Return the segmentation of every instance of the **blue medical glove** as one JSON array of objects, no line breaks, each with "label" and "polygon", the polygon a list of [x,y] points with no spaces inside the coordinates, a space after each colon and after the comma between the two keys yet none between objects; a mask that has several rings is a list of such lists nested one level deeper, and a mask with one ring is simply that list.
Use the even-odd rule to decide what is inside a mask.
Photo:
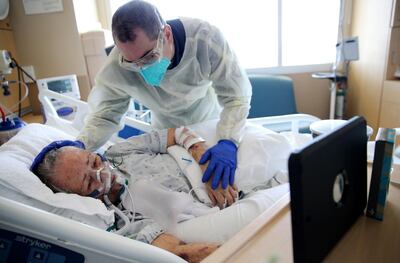
[{"label": "blue medical glove", "polygon": [[222,182],[222,188],[225,189],[227,188],[228,184],[233,185],[234,181],[235,170],[237,165],[237,147],[232,141],[228,140],[220,140],[217,144],[206,151],[200,159],[199,164],[204,164],[208,161],[210,161],[206,170],[202,178],[203,183],[207,182],[211,177],[214,174],[211,185],[214,190],[217,188],[220,181]]}]

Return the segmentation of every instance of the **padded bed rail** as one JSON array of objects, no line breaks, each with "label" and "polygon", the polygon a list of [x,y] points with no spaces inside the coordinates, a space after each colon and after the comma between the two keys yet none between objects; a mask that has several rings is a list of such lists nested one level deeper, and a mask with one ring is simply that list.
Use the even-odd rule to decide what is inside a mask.
[{"label": "padded bed rail", "polygon": [[[77,253],[83,256],[84,262],[89,263],[108,262],[112,263],[133,262],[151,263],[155,262],[164,263],[187,262],[179,257],[167,251],[154,246],[99,229],[38,209],[23,204],[0,196],[0,237],[0,241],[10,248],[15,245],[19,250],[20,253],[26,252],[24,249],[41,252],[44,255],[56,254],[59,259],[63,257],[66,259]],[[0,257],[0,259],[7,258],[3,253],[13,253],[10,251],[4,250],[0,254],[6,257]],[[72,262],[65,259],[65,261],[52,261],[55,262]],[[28,252],[32,256],[32,252]]]}]

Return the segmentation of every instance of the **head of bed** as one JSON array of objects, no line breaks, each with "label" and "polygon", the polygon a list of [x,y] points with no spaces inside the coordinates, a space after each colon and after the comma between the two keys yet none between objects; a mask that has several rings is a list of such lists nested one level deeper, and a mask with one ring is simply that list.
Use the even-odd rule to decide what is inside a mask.
[{"label": "head of bed", "polygon": [[[29,170],[33,160],[40,150],[54,140],[67,139],[73,139],[72,136],[50,126],[39,124],[29,124],[5,144],[0,147],[0,161],[3,165],[0,171],[0,237],[9,248],[13,247],[16,241],[19,255],[15,254],[15,249],[7,250],[9,258],[31,256],[36,252],[53,257],[62,257],[79,262],[80,255],[92,262],[131,262],[135,260],[139,262],[184,262],[179,257],[158,248],[105,231],[114,221],[114,212],[107,210],[101,201],[91,198],[79,196],[74,194],[54,193]],[[29,244],[39,244],[38,252]]]}]

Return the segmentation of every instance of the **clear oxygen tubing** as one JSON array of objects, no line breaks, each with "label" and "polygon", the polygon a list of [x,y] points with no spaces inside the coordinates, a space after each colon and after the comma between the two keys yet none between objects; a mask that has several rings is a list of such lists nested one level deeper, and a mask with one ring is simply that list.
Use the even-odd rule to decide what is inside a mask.
[{"label": "clear oxygen tubing", "polygon": [[[125,178],[119,175],[117,175],[116,180],[117,183],[119,183],[124,186],[125,192],[126,190],[129,197],[130,203],[130,211],[127,206],[125,212],[128,214],[132,213],[132,218],[129,223],[133,223],[135,219],[136,213],[136,209],[131,192],[127,184],[127,182]],[[118,171],[118,169],[112,166],[109,166],[112,174],[115,174],[115,171]],[[110,187],[111,189],[111,186]],[[108,194],[108,191],[107,192]]]},{"label": "clear oxygen tubing", "polygon": [[133,213],[132,219],[128,219],[130,218],[122,211],[119,208],[112,204],[110,200],[109,199],[108,194],[105,194],[103,199],[107,206],[108,207],[114,210],[117,215],[124,221],[124,226],[119,229],[120,230],[115,231],[116,234],[123,235],[127,233],[129,231],[131,223],[133,223],[135,219],[135,213],[133,199],[129,189],[127,188],[129,187],[125,187],[125,190],[128,191],[128,194],[131,200],[132,207],[133,209],[132,213]]},{"label": "clear oxygen tubing", "polygon": [[[9,108],[8,108],[3,104],[0,101],[0,107],[2,107],[7,112],[10,114],[14,114],[13,113],[14,108],[18,107],[19,103],[21,103],[28,97],[29,93],[29,89],[25,82],[21,81],[5,81],[6,84],[22,84],[25,88],[25,93],[23,97],[17,103],[13,105]],[[5,82],[1,83],[2,84]]]},{"label": "clear oxygen tubing", "polygon": [[[108,162],[105,162],[104,166],[96,171],[96,179],[102,183],[101,187],[97,190],[99,193],[104,191],[103,199],[106,206],[114,211],[124,222],[124,226],[119,229],[120,230],[115,231],[116,234],[123,235],[129,231],[131,223],[133,223],[135,219],[135,208],[133,198],[128,187],[126,186],[124,182],[121,182],[119,175],[116,175],[116,182],[122,185],[127,192],[129,196],[131,202],[131,206],[132,210],[131,211],[127,210],[123,211],[113,204],[110,200],[108,196],[111,188],[112,188],[111,181],[112,174],[116,174],[112,171],[116,169],[108,164]],[[128,216],[132,211],[132,216],[130,219]],[[100,176],[103,171],[106,176]]]}]

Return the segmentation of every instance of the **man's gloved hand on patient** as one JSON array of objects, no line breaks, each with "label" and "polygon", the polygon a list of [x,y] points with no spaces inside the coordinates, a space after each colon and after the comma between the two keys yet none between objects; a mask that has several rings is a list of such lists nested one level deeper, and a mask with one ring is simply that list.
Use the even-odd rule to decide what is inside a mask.
[{"label": "man's gloved hand on patient", "polygon": [[[222,209],[233,204],[237,199],[238,194],[236,186],[234,184],[234,175],[236,167],[236,154],[237,148],[235,144],[228,140],[220,140],[218,144],[207,150],[203,139],[193,131],[186,127],[182,127],[175,129],[175,142],[187,149],[202,167],[203,172],[205,171],[202,180],[206,185],[207,193],[214,206],[216,205]],[[213,167],[209,166],[213,163]],[[209,180],[212,176],[213,180]]]},{"label": "man's gloved hand on patient", "polygon": [[211,188],[215,190],[221,182],[222,189],[226,189],[228,185],[234,186],[235,172],[237,164],[237,146],[232,141],[223,139],[219,141],[216,145],[207,150],[203,155],[198,164],[204,164],[209,160],[208,166],[203,176],[202,181],[207,182],[212,178]]}]

